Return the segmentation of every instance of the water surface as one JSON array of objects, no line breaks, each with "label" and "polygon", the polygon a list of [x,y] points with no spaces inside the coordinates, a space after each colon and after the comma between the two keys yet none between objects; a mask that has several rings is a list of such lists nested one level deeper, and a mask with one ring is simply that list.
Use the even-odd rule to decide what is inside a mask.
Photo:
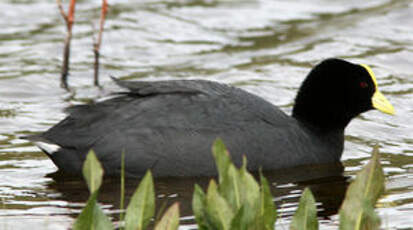
[{"label": "water surface", "polygon": [[[381,90],[396,108],[397,116],[390,116],[374,111],[363,114],[353,121],[346,131],[346,142],[343,157],[344,171],[305,168],[268,174],[273,184],[276,202],[282,217],[277,221],[278,228],[287,228],[291,213],[295,210],[297,200],[304,186],[310,186],[319,199],[321,229],[336,229],[338,224],[336,210],[346,185],[346,177],[355,175],[368,160],[373,146],[379,143],[386,177],[386,192],[376,207],[386,229],[405,229],[413,227],[413,127],[411,123],[413,109],[413,23],[413,2],[408,0],[340,1],[315,0],[311,1],[296,0],[207,1],[135,1],[111,0],[101,52],[101,79],[103,90],[93,87],[92,23],[97,24],[100,1],[78,1],[73,35],[70,79],[71,93],[59,88],[59,77],[65,28],[54,1],[40,0],[3,0],[0,4],[3,12],[0,17],[0,152],[0,229],[27,229],[28,223],[34,229],[68,229],[87,199],[88,193],[82,182],[77,180],[59,180],[46,175],[57,171],[52,162],[33,145],[17,137],[43,131],[65,117],[63,110],[68,106],[98,100],[119,89],[110,80],[109,75],[136,80],[207,79],[235,85],[265,98],[290,113],[297,88],[313,65],[328,57],[337,57],[370,65],[376,73]],[[166,179],[157,181],[158,202],[179,200],[183,205],[182,229],[190,229],[192,220],[189,205],[193,180]],[[118,210],[118,183],[109,181],[105,184],[101,198],[106,212],[116,218]],[[317,179],[305,178],[309,173],[315,173]],[[130,194],[137,181],[130,181]]]}]

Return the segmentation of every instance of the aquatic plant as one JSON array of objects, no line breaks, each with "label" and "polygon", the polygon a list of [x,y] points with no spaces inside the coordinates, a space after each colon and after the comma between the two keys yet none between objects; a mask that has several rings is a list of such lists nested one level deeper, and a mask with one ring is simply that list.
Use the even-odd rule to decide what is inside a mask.
[{"label": "aquatic plant", "polygon": [[[231,161],[230,156],[224,144],[220,139],[214,143],[213,152],[218,172],[218,183],[212,178],[205,194],[200,186],[196,185],[193,195],[192,207],[197,225],[199,230],[215,229],[232,230],[274,230],[277,215],[269,184],[265,177],[260,173],[260,185],[246,169],[247,161],[244,157],[242,167],[237,169]],[[346,230],[379,229],[380,220],[374,210],[374,206],[384,189],[384,177],[379,157],[378,147],[374,147],[371,161],[357,174],[356,178],[348,188],[345,199],[339,212],[340,218],[340,230]],[[103,212],[97,203],[97,197],[102,180],[103,170],[93,151],[90,151],[84,164],[83,174],[91,194],[85,206],[73,225],[73,229],[114,229],[113,225],[109,219]],[[147,228],[155,213],[155,195],[152,175],[149,170],[141,181],[126,210],[125,218],[120,218],[121,229],[132,230],[142,230]],[[318,230],[317,212],[314,198],[310,190],[306,188],[301,196],[298,208],[292,219],[290,227],[291,230]],[[155,225],[156,230],[166,229],[175,230],[179,228],[179,204],[175,203],[168,209],[160,220]]]},{"label": "aquatic plant", "polygon": [[64,45],[63,59],[63,63],[61,73],[61,87],[67,89],[68,89],[67,78],[69,71],[70,50],[70,46],[72,37],[72,29],[74,22],[76,0],[70,0],[69,8],[67,13],[64,11],[61,0],[57,0],[58,7],[61,15],[65,21],[67,29]]},{"label": "aquatic plant", "polygon": [[199,186],[195,185],[195,189],[193,197],[193,210],[197,224],[200,230],[207,229],[220,229],[224,230],[235,229],[258,229],[273,230],[276,217],[276,211],[275,207],[268,183],[264,176],[260,175],[261,186],[260,187],[254,177],[246,170],[247,161],[244,156],[242,168],[237,169],[231,161],[229,154],[221,140],[217,140],[213,147],[213,153],[218,171],[219,176],[218,180],[218,184],[212,179],[209,184],[206,195]]},{"label": "aquatic plant", "polygon": [[108,9],[108,5],[107,0],[102,0],[101,14],[100,15],[99,30],[97,36],[97,38],[93,37],[94,39],[93,45],[94,59],[94,84],[95,86],[99,86],[99,65],[100,51],[100,47],[102,42],[102,38],[104,29],[104,25]]}]

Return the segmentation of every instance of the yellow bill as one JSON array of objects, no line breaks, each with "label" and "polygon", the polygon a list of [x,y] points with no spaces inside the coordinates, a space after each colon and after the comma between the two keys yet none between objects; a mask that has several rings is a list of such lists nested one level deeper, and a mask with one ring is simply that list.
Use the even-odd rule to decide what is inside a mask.
[{"label": "yellow bill", "polygon": [[389,115],[393,115],[395,114],[395,110],[393,106],[391,104],[380,91],[376,88],[376,92],[373,95],[372,100],[372,104],[374,108],[384,113],[391,114]]},{"label": "yellow bill", "polygon": [[375,93],[373,95],[372,100],[372,104],[374,108],[384,113],[391,114],[389,115],[393,115],[395,114],[395,110],[394,108],[384,95],[379,91],[376,78],[373,72],[369,66],[364,64],[361,64],[368,72],[371,77],[376,89]]}]

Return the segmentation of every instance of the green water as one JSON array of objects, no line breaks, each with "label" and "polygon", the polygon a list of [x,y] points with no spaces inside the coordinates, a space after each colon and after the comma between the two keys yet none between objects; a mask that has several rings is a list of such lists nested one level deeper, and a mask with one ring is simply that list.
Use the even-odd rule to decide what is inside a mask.
[{"label": "green water", "polygon": [[[145,0],[135,1],[111,0],[101,52],[101,81],[103,89],[93,87],[92,23],[98,24],[100,1],[78,1],[72,43],[70,83],[73,92],[66,92],[58,86],[65,28],[54,1],[42,0],[3,0],[0,4],[0,96],[0,229],[27,229],[28,225],[33,229],[67,229],[87,199],[88,193],[81,181],[59,180],[45,176],[57,170],[52,162],[34,146],[17,138],[22,135],[43,131],[65,117],[63,110],[67,106],[101,99],[118,89],[110,80],[109,75],[135,80],[206,79],[235,85],[265,98],[290,113],[297,88],[313,65],[325,58],[336,57],[370,65],[376,74],[381,90],[396,108],[396,116],[390,116],[374,111],[363,114],[352,122],[346,131],[345,151],[342,158],[345,169],[344,176],[353,176],[368,160],[372,148],[376,143],[380,143],[387,190],[379,202],[377,210],[383,220],[383,227],[387,229],[405,229],[413,227],[413,127],[411,120],[413,112],[413,2],[405,0],[343,1],[312,0],[200,1],[157,1]],[[290,217],[303,186],[309,186],[318,191],[321,204],[321,229],[337,229],[337,217],[334,213],[345,188],[345,177],[335,175],[326,180],[308,180],[303,183],[272,179],[279,211],[283,217],[277,223],[279,229],[287,228]],[[159,204],[165,197],[182,202],[182,229],[194,228],[189,205],[193,183],[202,181],[168,179],[157,182]],[[101,197],[106,213],[117,213],[118,182],[106,182]],[[284,176],[293,172],[283,171],[276,176]],[[296,180],[304,177],[304,173],[296,176]]]}]

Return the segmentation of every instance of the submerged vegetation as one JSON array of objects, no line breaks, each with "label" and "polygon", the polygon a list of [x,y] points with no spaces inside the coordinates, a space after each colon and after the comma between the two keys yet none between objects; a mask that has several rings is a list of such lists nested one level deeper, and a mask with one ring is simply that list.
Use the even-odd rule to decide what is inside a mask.
[{"label": "submerged vegetation", "polygon": [[[237,169],[232,162],[224,144],[221,140],[217,140],[213,147],[213,153],[219,175],[217,182],[212,178],[205,194],[200,186],[195,185],[193,196],[192,207],[198,229],[203,230],[213,229],[234,230],[274,230],[277,216],[276,210],[267,179],[260,173],[260,186],[256,180],[246,169],[248,159],[244,158],[242,167]],[[378,148],[375,147],[370,161],[358,174],[347,190],[346,197],[339,212],[340,220],[339,230],[379,229],[380,220],[373,208],[384,189],[384,177],[379,158]],[[103,212],[97,202],[97,198],[103,175],[103,169],[93,151],[90,151],[83,167],[83,173],[91,195],[81,213],[74,223],[73,229],[114,229],[114,226],[108,217]],[[129,230],[146,230],[151,223],[155,214],[155,193],[152,175],[149,170],[141,181],[137,189],[133,195],[126,210],[125,216],[121,215],[118,228]],[[298,208],[291,221],[290,230],[297,230],[306,229],[311,230],[318,229],[317,211],[314,197],[309,189],[305,189],[300,199]],[[179,204],[175,202],[154,225],[154,230],[176,230],[179,226]]]}]

